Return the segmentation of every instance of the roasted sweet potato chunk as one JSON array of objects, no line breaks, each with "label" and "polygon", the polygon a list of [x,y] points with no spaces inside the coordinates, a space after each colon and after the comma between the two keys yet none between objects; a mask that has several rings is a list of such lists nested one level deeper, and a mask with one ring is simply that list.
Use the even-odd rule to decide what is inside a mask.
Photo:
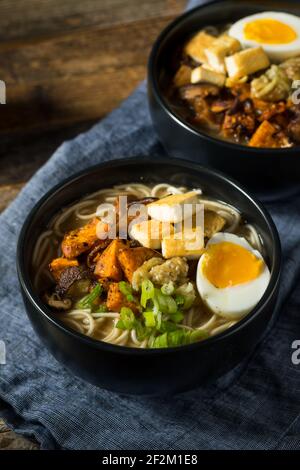
[{"label": "roasted sweet potato chunk", "polygon": [[143,247],[138,247],[136,248],[127,248],[119,252],[118,258],[121,266],[128,281],[131,282],[133,274],[144,262],[153,257],[159,255],[151,249]]},{"label": "roasted sweet potato chunk", "polygon": [[127,307],[131,309],[134,313],[138,313],[139,311],[138,304],[134,302],[128,301],[119,288],[119,283],[117,282],[115,283],[111,283],[109,287],[107,299],[107,306],[108,310],[115,312],[120,312],[121,308],[123,307]]},{"label": "roasted sweet potato chunk", "polygon": [[76,258],[76,257],[92,248],[98,239],[96,231],[97,225],[99,221],[96,217],[91,222],[80,228],[71,231],[65,235],[61,245],[62,251],[66,258]]},{"label": "roasted sweet potato chunk", "polygon": [[249,146],[254,147],[276,147],[276,142],[273,137],[273,136],[276,131],[275,127],[272,124],[265,120],[260,125],[252,136],[249,142]]},{"label": "roasted sweet potato chunk", "polygon": [[126,244],[121,240],[115,238],[109,245],[102,253],[97,261],[95,269],[94,274],[100,278],[107,278],[111,280],[118,281],[122,280],[122,270],[119,262],[118,255],[120,250],[126,248]]},{"label": "roasted sweet potato chunk", "polygon": [[60,257],[51,261],[49,265],[49,269],[53,276],[56,281],[59,281],[61,275],[63,271],[67,268],[75,266],[78,266],[78,261],[75,259],[69,259],[61,257]]}]

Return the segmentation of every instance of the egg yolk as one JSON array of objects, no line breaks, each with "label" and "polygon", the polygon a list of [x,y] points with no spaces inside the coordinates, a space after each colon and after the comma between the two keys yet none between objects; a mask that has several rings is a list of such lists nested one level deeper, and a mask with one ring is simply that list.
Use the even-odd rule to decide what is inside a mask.
[{"label": "egg yolk", "polygon": [[298,37],[296,32],[290,26],[279,21],[271,18],[263,18],[261,19],[257,19],[247,23],[244,27],[244,36],[246,40],[251,40],[263,44],[287,44],[292,42]]},{"label": "egg yolk", "polygon": [[212,244],[207,247],[204,257],[204,261],[202,267],[202,271],[205,277],[217,288],[224,288],[248,282],[257,278],[262,271],[263,261],[259,259],[250,251],[239,245],[229,242],[220,242],[222,243]]}]

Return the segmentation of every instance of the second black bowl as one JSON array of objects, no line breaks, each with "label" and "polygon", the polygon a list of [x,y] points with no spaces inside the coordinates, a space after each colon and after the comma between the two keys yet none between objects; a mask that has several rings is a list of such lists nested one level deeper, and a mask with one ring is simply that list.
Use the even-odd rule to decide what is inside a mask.
[{"label": "second black bowl", "polygon": [[[214,379],[237,365],[256,345],[273,315],[279,284],[281,250],[277,231],[270,217],[261,205],[234,182],[222,175],[189,162],[181,161],[146,159],[140,158],[107,162],[82,172],[63,182],[47,193],[33,209],[26,220],[19,238],[17,257],[18,274],[26,310],[34,328],[44,344],[55,357],[59,361],[80,377],[98,386],[118,392],[134,394],[151,395],[167,394],[189,389]],[[225,332],[198,343],[175,348],[161,349],[136,349],[114,345],[92,339],[66,327],[41,299],[32,282],[31,264],[34,248],[39,235],[44,231],[52,217],[62,208],[95,191],[118,184],[136,182],[155,183],[167,182],[173,185],[194,188],[200,187],[206,195],[230,203],[240,210],[249,223],[255,226],[262,237],[271,274],[270,282],[264,295],[253,311],[242,320]]]},{"label": "second black bowl", "polygon": [[277,10],[300,15],[300,11],[298,2],[282,1],[269,1],[265,4],[255,1],[218,1],[201,6],[190,11],[179,17],[166,28],[158,38],[154,45],[150,56],[148,68],[148,90],[150,110],[154,126],[161,141],[169,155],[180,158],[185,158],[220,170],[238,179],[252,188],[260,191],[266,188],[277,187],[283,188],[289,187],[291,183],[298,183],[300,176],[300,147],[277,149],[268,149],[248,147],[222,140],[211,136],[191,126],[172,110],[165,96],[165,89],[170,81],[170,61],[177,47],[182,46],[188,37],[202,28],[211,25],[215,26],[231,23],[245,16],[264,11]]}]

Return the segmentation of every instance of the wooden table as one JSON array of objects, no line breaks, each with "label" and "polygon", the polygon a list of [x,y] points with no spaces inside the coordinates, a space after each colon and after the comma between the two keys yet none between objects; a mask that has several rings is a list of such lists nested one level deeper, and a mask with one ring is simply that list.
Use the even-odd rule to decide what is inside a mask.
[{"label": "wooden table", "polygon": [[[0,0],[0,79],[5,81],[7,90],[7,104],[0,106],[0,212],[4,209],[18,193],[24,184],[62,142],[85,130],[108,113],[130,94],[145,75],[148,54],[154,40],[165,25],[181,12],[185,4],[184,0]],[[0,448],[37,448],[35,444],[10,432],[0,419]]]}]

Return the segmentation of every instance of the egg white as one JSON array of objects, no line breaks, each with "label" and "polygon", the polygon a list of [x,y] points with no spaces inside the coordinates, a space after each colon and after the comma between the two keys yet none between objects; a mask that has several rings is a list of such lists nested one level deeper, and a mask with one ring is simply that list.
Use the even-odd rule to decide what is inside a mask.
[{"label": "egg white", "polygon": [[[201,257],[198,263],[197,274],[197,289],[203,301],[212,312],[227,319],[238,320],[250,312],[257,304],[262,297],[269,283],[270,277],[270,273],[265,261],[261,273],[257,278],[246,283],[224,288],[217,288],[203,275],[203,264],[205,260],[205,252]],[[257,250],[253,249],[249,243],[243,238],[233,234],[220,232],[214,235],[209,241],[207,245],[225,242],[230,242],[241,246],[254,254],[258,258],[263,260],[262,256]]]},{"label": "egg white", "polygon": [[[300,17],[291,14],[280,12],[264,12],[244,17],[232,25],[229,30],[229,35],[239,40],[243,48],[261,46],[272,61],[276,62],[280,62],[289,58],[300,54]],[[294,41],[286,44],[265,44],[263,43],[245,39],[244,34],[244,26],[248,23],[255,20],[264,18],[270,18],[281,22],[292,28],[298,36]]]}]

